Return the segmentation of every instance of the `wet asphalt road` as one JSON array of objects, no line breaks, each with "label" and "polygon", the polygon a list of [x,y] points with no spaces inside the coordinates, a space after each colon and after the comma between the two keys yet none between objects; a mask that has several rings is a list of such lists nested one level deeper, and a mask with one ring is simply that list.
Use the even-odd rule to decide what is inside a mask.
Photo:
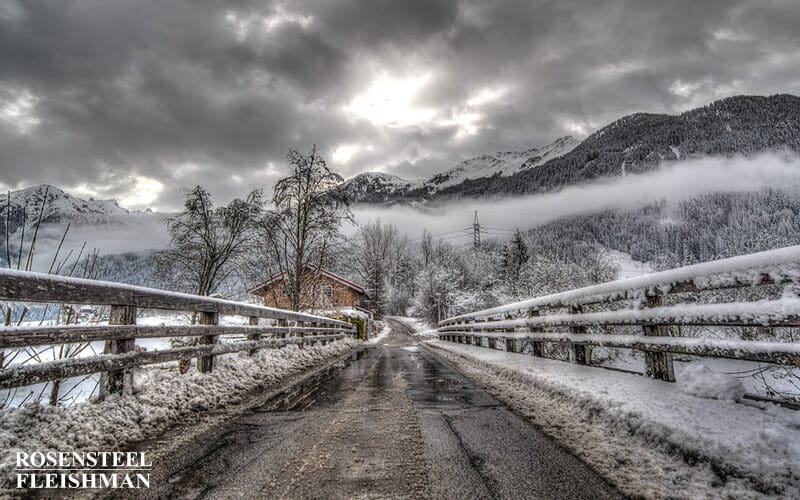
[{"label": "wet asphalt road", "polygon": [[353,362],[320,380],[311,380],[287,401],[254,409],[207,430],[155,465],[147,497],[167,498],[616,498],[621,496],[588,467],[418,344],[407,332],[406,326],[390,319],[393,332],[379,342],[368,346]]}]

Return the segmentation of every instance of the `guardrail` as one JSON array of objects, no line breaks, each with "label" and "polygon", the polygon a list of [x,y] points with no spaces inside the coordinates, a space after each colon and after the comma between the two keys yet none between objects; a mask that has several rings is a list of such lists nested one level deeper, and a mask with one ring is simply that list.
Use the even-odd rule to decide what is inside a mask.
[{"label": "guardrail", "polygon": [[[108,325],[88,326],[84,325],[0,328],[0,351],[42,345],[106,341],[103,354],[85,357],[50,361],[35,364],[11,366],[0,370],[0,390],[102,372],[104,376],[103,393],[124,393],[132,384],[132,369],[143,365],[196,358],[198,372],[212,372],[216,355],[286,346],[322,343],[354,335],[356,326],[335,319],[214,298],[121,284],[4,269],[0,269],[0,301],[111,306]],[[136,316],[139,309],[154,309],[198,313],[198,326],[136,326]],[[198,345],[140,353],[135,348],[135,340],[156,337],[199,337]],[[219,326],[220,314],[249,317],[249,326]],[[219,343],[219,337],[244,334],[246,341]],[[261,319],[275,320],[276,325],[258,325]]]},{"label": "guardrail", "polygon": [[[439,338],[448,341],[484,345],[496,349],[498,338],[508,351],[521,352],[528,345],[533,356],[543,356],[542,344],[550,342],[570,345],[572,361],[581,364],[591,364],[591,347],[628,348],[644,352],[646,376],[674,382],[672,353],[757,361],[800,367],[800,342],[781,342],[732,339],[681,337],[681,326],[733,327],[737,326],[800,327],[800,299],[797,294],[800,277],[800,245],[775,250],[704,263],[586,287],[447,318],[439,323]],[[784,286],[782,296],[769,300],[724,302],[696,303],[686,300],[686,294],[708,297],[708,292],[766,285]],[[624,335],[586,332],[588,327],[637,326],[643,328],[640,335]],[[678,304],[666,305],[667,298]],[[568,331],[551,331],[561,327]]]}]

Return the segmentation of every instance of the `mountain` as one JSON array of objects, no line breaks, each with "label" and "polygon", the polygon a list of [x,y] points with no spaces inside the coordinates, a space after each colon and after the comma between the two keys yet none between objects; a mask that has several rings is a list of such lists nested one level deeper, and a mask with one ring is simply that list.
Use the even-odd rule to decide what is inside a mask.
[{"label": "mountain", "polygon": [[642,172],[656,168],[663,162],[710,156],[748,155],[771,150],[787,150],[800,153],[800,97],[787,94],[768,96],[737,96],[723,99],[678,115],[639,113],[626,116],[600,129],[578,144],[572,138],[563,138],[544,148],[518,153],[500,153],[470,159],[425,181],[403,183],[397,178],[391,183],[376,182],[376,191],[371,190],[371,184],[358,178],[375,174],[362,174],[347,182],[359,185],[360,189],[352,193],[356,202],[402,202],[469,197],[499,196],[550,191],[568,185],[590,181],[595,179]]},{"label": "mountain", "polygon": [[539,166],[570,151],[578,145],[579,141],[570,136],[565,136],[541,148],[535,148],[520,152],[512,151],[498,152],[491,155],[483,155],[463,161],[451,169],[436,174],[427,179],[412,181],[390,174],[375,172],[363,173],[347,181],[342,188],[348,192],[354,201],[364,203],[381,203],[395,200],[399,197],[424,198],[465,183],[466,181],[508,177]]},{"label": "mountain", "polygon": [[414,184],[414,181],[406,180],[395,175],[378,172],[367,172],[358,175],[347,181],[341,186],[350,196],[352,200],[362,203],[381,203],[393,200],[399,196],[405,195]]},{"label": "mountain", "polygon": [[578,145],[579,141],[570,136],[565,136],[541,148],[536,148],[521,152],[510,151],[481,156],[464,161],[451,169],[433,176],[424,182],[423,186],[429,187],[428,192],[434,193],[450,187],[458,185],[468,180],[480,179],[496,177],[507,177],[541,165],[554,158],[560,157],[573,149]]},{"label": "mountain", "polygon": [[[108,223],[118,217],[131,215],[130,211],[119,206],[116,200],[84,200],[70,195],[55,187],[47,185],[39,185],[10,192],[10,233],[15,232],[25,218],[30,223],[35,222],[43,205],[42,224],[71,222],[75,224],[93,224]],[[0,217],[4,222],[9,208],[9,197],[0,195]]]}]

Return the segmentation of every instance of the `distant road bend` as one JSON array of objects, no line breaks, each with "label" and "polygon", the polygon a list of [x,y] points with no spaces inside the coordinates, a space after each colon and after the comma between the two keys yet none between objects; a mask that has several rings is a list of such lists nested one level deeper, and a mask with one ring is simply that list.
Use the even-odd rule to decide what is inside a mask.
[{"label": "distant road bend", "polygon": [[258,407],[210,428],[179,446],[176,451],[155,463],[148,496],[192,498],[615,498],[621,495],[591,469],[424,348],[409,333],[408,326],[390,319],[392,333],[377,343],[367,345],[361,355],[336,373],[307,387],[287,405]]}]

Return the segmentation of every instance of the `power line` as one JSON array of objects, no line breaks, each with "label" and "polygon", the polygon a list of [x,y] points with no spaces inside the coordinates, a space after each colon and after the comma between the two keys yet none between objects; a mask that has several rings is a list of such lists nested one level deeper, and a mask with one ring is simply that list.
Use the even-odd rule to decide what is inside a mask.
[{"label": "power line", "polygon": [[446,238],[440,238],[439,241],[448,241],[461,238],[467,237],[471,236],[468,234],[464,234],[460,235],[457,235]]},{"label": "power line", "polygon": [[[450,234],[462,232],[469,233],[471,230],[471,228],[464,228],[456,230],[445,232],[444,233],[432,234],[429,236],[432,238],[436,238],[441,236],[445,236]],[[415,238],[408,240],[411,241],[419,241],[423,239],[422,237],[417,237],[419,238]]]},{"label": "power line", "polygon": [[[501,237],[508,236],[508,233],[515,233],[517,229],[499,228],[493,228],[481,226],[478,215],[478,211],[475,209],[473,224],[469,227],[444,232],[440,233],[427,235],[420,237],[407,240],[413,242],[421,241],[425,237],[437,238],[441,241],[448,241],[461,238],[467,236],[472,236],[472,248],[480,248],[482,236],[494,236]],[[441,236],[449,236],[444,238]]]}]

